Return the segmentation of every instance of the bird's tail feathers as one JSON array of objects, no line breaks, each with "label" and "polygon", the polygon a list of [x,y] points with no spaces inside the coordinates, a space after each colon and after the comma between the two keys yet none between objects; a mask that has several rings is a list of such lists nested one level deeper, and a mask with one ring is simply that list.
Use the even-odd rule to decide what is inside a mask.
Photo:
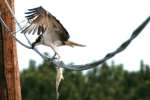
[{"label": "bird's tail feathers", "polygon": [[83,47],[87,46],[82,44],[81,44],[68,40],[64,42],[66,46],[67,45],[72,47],[76,46]]}]

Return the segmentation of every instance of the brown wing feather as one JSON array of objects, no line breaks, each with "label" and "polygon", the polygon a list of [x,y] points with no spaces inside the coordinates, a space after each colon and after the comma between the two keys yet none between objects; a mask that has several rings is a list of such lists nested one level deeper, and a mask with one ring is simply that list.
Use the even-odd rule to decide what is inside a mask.
[{"label": "brown wing feather", "polygon": [[55,17],[51,14],[41,7],[36,7],[38,8],[29,9],[29,11],[24,14],[28,14],[27,15],[26,17],[29,23],[30,24],[26,26],[22,31],[22,33],[27,33],[31,34],[29,33],[35,34],[37,32],[38,35],[42,34],[47,30],[45,29],[51,28],[55,28],[56,34],[58,34],[59,35],[61,40],[64,41],[69,39],[69,35],[67,31],[59,21],[60,20],[55,19],[57,18]]}]

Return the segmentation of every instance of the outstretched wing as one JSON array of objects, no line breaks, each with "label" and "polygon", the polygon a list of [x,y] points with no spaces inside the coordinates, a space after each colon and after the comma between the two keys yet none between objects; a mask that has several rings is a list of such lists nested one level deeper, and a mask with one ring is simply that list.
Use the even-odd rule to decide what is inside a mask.
[{"label": "outstretched wing", "polygon": [[[26,17],[29,23],[22,31],[22,33],[26,34],[26,33],[30,34],[30,33],[34,34],[37,33],[38,35],[42,34],[47,30],[52,30],[56,31],[55,33],[59,35],[59,36],[63,38],[63,40],[67,40],[69,37],[69,35],[67,31],[59,21],[59,20],[56,19],[53,15],[48,12],[43,8],[41,6],[36,8],[30,9],[29,10],[29,11],[24,14],[28,14],[27,15]],[[51,34],[50,32],[47,34]]]}]

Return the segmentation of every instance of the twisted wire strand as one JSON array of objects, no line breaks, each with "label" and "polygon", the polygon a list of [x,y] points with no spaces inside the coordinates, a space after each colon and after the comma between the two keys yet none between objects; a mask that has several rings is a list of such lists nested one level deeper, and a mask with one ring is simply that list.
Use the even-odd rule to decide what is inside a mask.
[{"label": "twisted wire strand", "polygon": [[105,62],[109,59],[113,57],[117,54],[121,52],[126,49],[129,45],[141,32],[146,26],[149,22],[150,20],[150,15],[140,26],[135,29],[129,39],[128,39],[120,45],[117,49],[112,52],[109,53],[104,56],[105,57],[99,60],[95,61],[94,62],[81,65],[66,65],[62,63],[61,62],[62,65],[60,66],[67,69],[76,70],[86,70],[97,66],[104,63]]}]

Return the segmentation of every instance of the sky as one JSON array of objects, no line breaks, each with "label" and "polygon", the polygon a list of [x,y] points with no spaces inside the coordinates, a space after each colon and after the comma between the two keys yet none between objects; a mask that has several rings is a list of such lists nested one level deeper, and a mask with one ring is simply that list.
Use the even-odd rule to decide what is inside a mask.
[{"label": "sky", "polygon": [[[73,48],[65,46],[58,48],[61,56],[65,63],[70,63],[72,62],[76,64],[83,64],[101,59],[108,53],[114,51],[121,44],[129,38],[132,33],[150,14],[150,0],[15,0],[15,14],[17,19],[23,27],[24,26],[25,16],[24,12],[25,12],[29,9],[40,6],[44,7],[47,10],[57,18],[64,26],[68,31],[71,37],[70,40],[87,45],[84,48],[78,47]],[[125,69],[131,71],[135,71],[139,69],[140,61],[143,60],[145,61],[143,62],[150,65],[150,57],[149,53],[150,49],[149,47],[150,37],[150,23],[147,26],[135,40],[122,52],[118,54],[114,57],[107,61],[109,64],[113,61],[115,61],[115,64],[123,64]],[[38,65],[43,61],[41,57],[32,50],[27,49],[19,44],[17,44],[18,59],[20,71],[21,70],[28,67],[29,60],[32,59],[36,61]],[[40,45],[42,46],[36,46],[42,53],[47,52],[53,54],[51,48]],[[18,32],[17,35],[18,39],[27,44],[28,44],[25,39],[23,35]],[[29,35],[28,36],[32,42],[33,42],[37,36]]]}]

